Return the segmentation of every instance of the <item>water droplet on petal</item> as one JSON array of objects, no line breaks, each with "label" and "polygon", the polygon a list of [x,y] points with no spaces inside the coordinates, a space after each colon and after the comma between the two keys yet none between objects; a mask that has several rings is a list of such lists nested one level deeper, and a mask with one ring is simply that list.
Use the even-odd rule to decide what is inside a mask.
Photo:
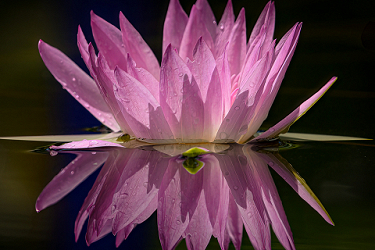
[{"label": "water droplet on petal", "polygon": [[71,171],[70,174],[73,175],[74,175],[74,171]]},{"label": "water droplet on petal", "polygon": [[234,109],[238,111],[239,109],[240,111],[240,107],[238,106],[237,105]]}]

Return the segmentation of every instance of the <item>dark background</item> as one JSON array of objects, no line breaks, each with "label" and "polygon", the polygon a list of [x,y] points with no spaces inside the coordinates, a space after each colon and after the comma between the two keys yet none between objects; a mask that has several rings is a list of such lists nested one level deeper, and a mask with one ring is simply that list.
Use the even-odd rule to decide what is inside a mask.
[{"label": "dark background", "polygon": [[[87,40],[93,42],[90,29],[90,10],[117,26],[119,10],[123,13],[138,30],[160,60],[163,23],[169,1],[134,0],[112,1],[99,0],[87,1],[38,0],[34,1],[1,1],[0,6],[0,32],[1,36],[0,57],[0,136],[63,134],[83,133],[82,128],[100,125],[97,121],[66,92],[47,70],[38,53],[37,45],[39,38],[61,50],[83,68],[85,68],[76,45],[77,26],[81,25]],[[375,1],[307,1],[287,0],[276,2],[276,23],[275,38],[280,39],[293,24],[300,21],[304,22],[297,49],[270,114],[263,127],[271,126],[284,117],[317,90],[333,76],[339,76],[338,80],[328,92],[306,115],[293,125],[291,131],[296,132],[328,134],[374,138],[375,62]],[[295,237],[297,249],[370,249],[374,231],[370,220],[374,194],[372,184],[374,151],[371,143],[364,146],[355,145],[337,146],[306,143],[297,156],[291,150],[285,153],[296,168],[309,182],[313,189],[327,206],[337,226],[329,227],[302,203],[292,203],[300,199],[281,194]],[[74,243],[73,232],[74,219],[95,177],[91,177],[79,190],[75,191],[60,203],[37,215],[34,210],[34,202],[42,189],[60,169],[72,159],[66,156],[51,157],[27,152],[44,143],[0,141],[0,249],[42,248],[79,249],[85,245],[82,235],[78,244]],[[233,1],[236,16],[243,6],[246,10],[248,35],[267,1]],[[158,246],[155,217],[142,227],[152,229],[145,236],[138,227],[127,244],[143,244],[146,239],[152,239],[147,247]],[[227,1],[209,1],[218,21],[219,21]],[[102,242],[96,243],[89,249],[102,249],[114,246],[114,236],[109,236]],[[188,14],[194,1],[180,1]],[[302,212],[307,210],[314,215],[307,219]],[[327,193],[321,190],[334,190]]]}]

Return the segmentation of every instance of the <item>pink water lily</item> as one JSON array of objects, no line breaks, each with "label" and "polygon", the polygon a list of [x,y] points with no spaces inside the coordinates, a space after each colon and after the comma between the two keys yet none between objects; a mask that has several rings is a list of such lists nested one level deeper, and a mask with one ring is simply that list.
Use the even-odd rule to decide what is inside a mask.
[{"label": "pink water lily", "polygon": [[[174,145],[147,146],[141,149],[133,149],[114,147],[101,148],[94,151],[59,151],[63,153],[73,153],[78,156],[58,174],[45,188],[37,200],[36,207],[39,211],[57,202],[84,180],[103,163],[104,164],[92,188],[84,201],[75,223],[75,236],[77,241],[87,218],[86,242],[89,245],[110,233],[116,235],[116,245],[119,246],[129,235],[137,224],[142,223],[156,211],[160,242],[163,250],[174,249],[184,238],[188,249],[205,249],[213,235],[218,241],[221,249],[227,249],[231,240],[236,249],[240,249],[242,240],[244,227],[251,242],[255,249],[271,249],[270,226],[285,249],[295,249],[292,233],[279,196],[268,167],[272,168],[311,206],[329,223],[333,224],[331,219],[320,202],[304,181],[285,159],[280,156],[275,150],[258,152],[253,150],[251,144],[241,145],[237,144],[227,145],[209,144],[193,145],[196,151],[188,154],[191,145],[172,144]],[[190,168],[197,168],[195,164],[183,164],[190,159],[202,163],[192,175]]]},{"label": "pink water lily", "polygon": [[245,12],[243,8],[235,20],[231,0],[229,0],[219,23],[217,23],[211,9],[206,0],[197,0],[188,17],[177,0],[171,0],[164,25],[163,38],[163,57],[160,66],[151,49],[122,13],[120,13],[120,30],[91,12],[91,24],[95,42],[99,51],[97,56],[92,44],[87,42],[80,28],[78,30],[78,46],[82,57],[90,72],[90,77],[61,52],[42,41],[39,42],[39,51],[44,62],[54,76],[82,105],[105,125],[114,131],[120,131],[142,141],[155,143],[228,142],[246,143],[250,140],[264,140],[275,137],[284,132],[318,100],[337,78],[332,78],[324,87],[279,123],[258,138],[253,137],[265,119],[278,91],[297,44],[302,24],[297,22],[277,43],[273,37],[275,22],[275,11],[274,2],[266,4],[247,41],[246,34]]}]

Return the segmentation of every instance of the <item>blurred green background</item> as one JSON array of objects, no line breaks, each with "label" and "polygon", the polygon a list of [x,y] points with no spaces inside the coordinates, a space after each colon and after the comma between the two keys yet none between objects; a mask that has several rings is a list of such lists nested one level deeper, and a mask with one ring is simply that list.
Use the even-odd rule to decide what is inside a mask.
[{"label": "blurred green background", "polygon": [[[32,1],[1,1],[0,6],[0,32],[1,36],[0,57],[0,116],[0,136],[63,134],[83,133],[82,128],[100,125],[97,121],[68,94],[47,70],[39,56],[37,42],[41,39],[64,52],[80,66],[85,68],[76,45],[77,26],[81,25],[88,41],[93,42],[90,29],[90,9],[118,27],[118,14],[121,10],[142,35],[160,60],[163,22],[169,1],[123,0],[61,1],[36,0]],[[304,22],[296,52],[268,118],[264,124],[264,128],[271,126],[288,114],[333,76],[339,76],[338,80],[325,96],[302,118],[290,130],[294,132],[329,134],[374,138],[375,62],[375,1],[308,1],[286,0],[276,2],[276,23],[275,38],[279,39],[295,22]],[[328,226],[275,176],[275,180],[280,189],[280,194],[295,237],[297,249],[374,249],[374,221],[371,216],[374,209],[374,189],[372,184],[374,159],[373,142],[362,145],[305,143],[300,149],[287,151],[283,154],[309,183],[325,205],[336,223],[336,227]],[[89,179],[75,191],[60,203],[37,215],[34,209],[34,203],[42,189],[72,158],[68,156],[49,157],[45,155],[31,153],[28,151],[46,143],[0,141],[0,249],[80,249],[85,247],[84,237],[74,244],[73,229],[74,219],[95,177]],[[155,216],[130,236],[128,249],[151,248],[158,245]],[[248,35],[267,1],[233,1],[236,16],[243,6],[246,10]],[[108,236],[101,242],[92,245],[89,249],[107,249],[114,246],[114,237]],[[227,3],[221,1],[209,1],[218,21]],[[185,11],[189,12],[194,1],[181,1]],[[150,245],[142,245],[145,239],[152,239]],[[247,240],[244,244],[244,249],[251,249]],[[217,249],[217,244],[213,243],[212,249]],[[274,244],[275,249],[280,249],[279,244]],[[145,234],[147,227],[152,229]]]}]

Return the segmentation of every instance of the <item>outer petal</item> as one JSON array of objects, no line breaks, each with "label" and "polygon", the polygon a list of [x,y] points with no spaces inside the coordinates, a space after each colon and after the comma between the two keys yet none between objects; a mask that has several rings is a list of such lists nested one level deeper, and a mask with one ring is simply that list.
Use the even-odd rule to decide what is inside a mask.
[{"label": "outer petal", "polygon": [[236,21],[234,25],[231,33],[229,37],[228,58],[230,68],[231,72],[231,75],[235,74],[236,75],[240,72],[244,63],[245,58],[246,54],[246,27],[245,12],[244,8],[242,8]]},{"label": "outer petal", "polygon": [[92,72],[92,67],[90,57],[89,49],[89,45],[86,39],[80,26],[78,27],[77,40],[77,45],[81,54],[81,56],[90,72]]},{"label": "outer petal", "polygon": [[231,78],[229,65],[228,58],[227,47],[229,46],[226,46],[226,47],[221,55],[216,59],[217,67],[219,74],[221,84],[222,96],[223,104],[222,102],[223,112],[222,117],[225,117],[229,111],[232,103],[231,102]]},{"label": "outer petal", "polygon": [[267,77],[263,91],[263,93],[259,100],[258,99],[256,110],[254,111],[254,115],[248,126],[249,128],[245,135],[237,142],[242,143],[247,141],[256,131],[260,126],[267,116],[270,108],[278,91],[286,71],[296,47],[296,46],[301,28],[301,24],[297,24],[283,37],[287,36],[286,40],[282,48],[277,54],[274,62]]},{"label": "outer petal", "polygon": [[172,48],[179,50],[181,42],[187,22],[188,22],[188,16],[182,8],[178,0],[171,0],[168,9],[166,17],[164,24],[163,33],[163,54],[164,54],[169,44],[171,44]]},{"label": "outer petal", "polygon": [[105,57],[107,61],[109,66],[113,70],[117,66],[126,71],[126,52],[123,45],[122,36],[120,30],[111,24],[107,22],[103,19],[96,15],[91,10],[91,23],[93,35],[97,46],[101,54]]},{"label": "outer petal", "polygon": [[311,108],[324,94],[332,85],[337,79],[338,78],[334,77],[329,80],[329,82],[324,85],[320,90],[311,97],[308,99],[290,114],[274,126],[259,136],[253,139],[252,141],[256,141],[270,139],[276,137],[281,133],[286,133],[289,129],[290,126],[295,122]]},{"label": "outer petal", "polygon": [[188,76],[185,74],[183,84],[183,91],[181,116],[180,125],[181,123],[182,140],[202,140],[209,139],[203,137],[204,125],[205,120],[204,113],[204,105],[199,88],[193,76],[190,83]]},{"label": "outer petal", "polygon": [[270,1],[269,1],[263,10],[256,23],[253,29],[249,39],[248,46],[252,47],[254,41],[261,31],[263,28],[266,32],[265,44],[269,44],[272,43],[275,24],[275,9],[274,2]]},{"label": "outer petal", "polygon": [[100,94],[100,92],[94,81],[72,61],[65,55],[62,52],[40,40],[38,45],[41,57],[49,70],[68,92],[102,123],[115,131],[119,131],[119,127],[106,103]]},{"label": "outer petal", "polygon": [[[159,130],[162,128],[165,129],[164,133],[168,135],[168,127],[160,108],[158,110],[159,104],[147,88],[135,79],[125,72],[117,68],[115,70],[115,74],[119,85],[114,87],[115,95],[124,118],[134,132],[136,136],[140,138],[157,139],[161,139],[161,134]],[[155,109],[159,116],[159,120],[155,120],[152,128],[150,122],[151,118],[150,116]],[[156,123],[161,123],[161,126],[160,126]],[[170,131],[169,133],[170,137],[172,135]]]},{"label": "outer petal", "polygon": [[193,59],[193,50],[199,38],[203,36],[203,39],[211,50],[215,47],[211,35],[207,29],[203,15],[202,11],[198,9],[195,5],[193,5],[186,28],[183,35],[180,47],[179,54],[182,59],[186,62],[186,58]]},{"label": "outer petal", "polygon": [[158,62],[154,54],[147,44],[138,32],[130,23],[120,11],[120,24],[122,35],[122,39],[126,50],[131,56],[136,63],[138,67],[144,68],[148,71],[159,81],[160,75],[160,67]]},{"label": "outer petal", "polygon": [[61,170],[43,190],[39,196],[36,202],[36,208],[37,212],[38,212],[55,203],[59,201],[82,182],[98,168],[105,162],[108,157],[108,152],[84,151],[82,152],[72,152],[78,156],[64,168]]},{"label": "outer petal", "polygon": [[255,101],[258,100],[262,93],[261,86],[263,86],[269,70],[273,55],[272,53],[268,53],[253,66],[241,85],[241,89],[238,91],[237,96],[230,110],[225,118],[224,118],[217,135],[215,140],[233,140],[237,141],[241,135],[245,134],[249,129],[255,129],[248,126],[250,120],[254,112],[256,103]]},{"label": "outer petal", "polygon": [[190,82],[192,78],[192,74],[187,66],[173,49],[169,46],[164,54],[161,66],[161,78],[159,88],[160,86],[160,104],[166,119],[174,135],[174,137],[179,139],[183,138],[182,131],[180,124],[182,116],[182,103],[184,91],[184,84],[185,76],[187,76]]},{"label": "outer petal", "polygon": [[95,63],[95,54],[93,46],[90,44],[89,48],[91,63],[93,70],[91,73],[95,80],[101,92],[102,96],[106,101],[108,105],[111,109],[114,115],[116,120],[120,126],[123,132],[134,136],[134,133],[122,115],[121,111],[116,100],[113,89],[114,85],[117,81],[114,75],[114,71],[110,69],[104,57],[100,53]]},{"label": "outer petal", "polygon": [[225,47],[228,43],[230,34],[231,34],[234,23],[235,17],[233,11],[232,1],[228,0],[226,7],[217,28],[217,34],[215,42],[215,48],[214,55],[217,56],[223,54]]},{"label": "outer petal", "polygon": [[127,64],[127,69],[128,69],[127,73],[136,79],[140,82],[147,88],[157,101],[158,103],[159,101],[159,81],[149,72],[143,68],[136,67],[136,64],[130,56],[128,53]]},{"label": "outer petal", "polygon": [[214,42],[216,37],[217,25],[216,20],[211,8],[207,1],[208,0],[197,0],[196,5],[197,8],[201,11],[204,22],[207,29],[211,35],[211,36]]}]

